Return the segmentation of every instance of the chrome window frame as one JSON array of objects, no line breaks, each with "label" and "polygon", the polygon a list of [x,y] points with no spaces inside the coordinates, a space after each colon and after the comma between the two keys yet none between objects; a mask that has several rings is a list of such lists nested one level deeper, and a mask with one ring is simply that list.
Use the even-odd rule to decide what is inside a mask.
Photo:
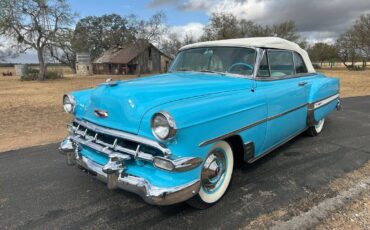
[{"label": "chrome window frame", "polygon": [[[227,77],[236,77],[250,79],[254,79],[255,77],[255,72],[258,60],[259,50],[262,48],[258,48],[253,46],[241,46],[229,45],[231,46],[225,45],[204,45],[206,46],[202,46],[185,49],[182,49],[177,52],[173,61],[171,65],[168,69],[167,73],[171,73],[174,71],[171,71],[178,55],[181,52],[190,50],[194,49],[209,48],[216,48],[214,47],[220,48],[224,47],[233,48],[238,48],[251,49],[255,50],[256,56],[253,72],[253,74],[251,75],[242,75],[224,72],[220,72],[220,74],[222,74]],[[191,71],[194,72],[200,72],[198,71]]]},{"label": "chrome window frame", "polygon": [[[302,74],[306,74],[308,73],[308,69],[306,64],[304,60],[301,55],[297,52],[296,51],[292,51],[294,64],[295,75]],[[299,56],[304,65],[306,72],[307,73],[297,73],[296,70],[296,61],[295,63],[294,56],[295,54]]]},{"label": "chrome window frame", "polygon": [[[263,55],[266,51],[267,53],[267,60],[269,67],[269,69],[270,77],[259,77],[257,76],[258,70],[256,73],[253,78],[256,81],[273,81],[290,79],[304,77],[312,76],[317,74],[316,72],[314,73],[308,73],[310,72],[304,73],[298,73],[297,75],[295,68],[294,53],[300,54],[294,51],[290,50],[281,49],[263,48],[259,48],[260,52],[263,52]],[[294,74],[290,75],[287,75],[279,77],[271,77],[271,71],[269,59],[269,55],[268,54],[269,50],[280,51],[291,52],[294,66]],[[303,62],[307,70],[307,66],[302,57],[303,56],[300,56],[303,61]],[[258,65],[258,69],[259,69],[262,58],[259,61]]]}]

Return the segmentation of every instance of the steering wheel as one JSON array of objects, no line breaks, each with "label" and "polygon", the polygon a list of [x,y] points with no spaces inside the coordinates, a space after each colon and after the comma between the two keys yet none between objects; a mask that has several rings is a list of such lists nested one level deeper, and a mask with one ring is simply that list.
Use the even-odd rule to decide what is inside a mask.
[{"label": "steering wheel", "polygon": [[226,72],[230,72],[231,70],[237,66],[244,66],[248,68],[248,70],[253,70],[254,68],[253,66],[246,63],[243,63],[239,62],[241,63],[236,63],[232,65],[228,68]]}]

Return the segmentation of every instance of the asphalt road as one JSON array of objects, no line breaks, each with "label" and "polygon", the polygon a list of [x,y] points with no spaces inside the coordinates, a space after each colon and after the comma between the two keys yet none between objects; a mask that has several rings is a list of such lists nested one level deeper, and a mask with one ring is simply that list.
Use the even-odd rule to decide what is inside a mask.
[{"label": "asphalt road", "polygon": [[[204,211],[195,210],[184,204],[165,207],[148,206],[138,196],[122,191],[109,191],[104,184],[83,172],[75,167],[68,167],[63,156],[57,153],[57,144],[52,144],[8,152],[0,154],[0,229],[17,228],[21,229],[88,228],[113,228],[136,229],[148,228],[161,229],[181,229],[185,228],[200,229],[215,228],[228,229],[244,226],[258,216],[292,205],[312,193],[323,194],[322,199],[331,195],[327,185],[330,181],[358,168],[370,159],[370,96],[343,99],[343,110],[332,114],[326,122],[322,135],[312,138],[305,135],[301,135],[252,165],[243,165],[235,170],[232,184],[227,194],[216,206]],[[320,195],[314,202],[320,202]]]}]

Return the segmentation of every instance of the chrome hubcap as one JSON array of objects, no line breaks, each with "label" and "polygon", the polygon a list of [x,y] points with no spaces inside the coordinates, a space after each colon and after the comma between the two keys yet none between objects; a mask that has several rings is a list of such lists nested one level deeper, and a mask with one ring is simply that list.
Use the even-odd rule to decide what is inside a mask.
[{"label": "chrome hubcap", "polygon": [[202,184],[203,187],[206,192],[212,192],[218,189],[219,185],[222,184],[223,178],[225,177],[226,165],[226,158],[225,154],[222,150],[216,149],[208,156],[204,163],[201,176]]}]

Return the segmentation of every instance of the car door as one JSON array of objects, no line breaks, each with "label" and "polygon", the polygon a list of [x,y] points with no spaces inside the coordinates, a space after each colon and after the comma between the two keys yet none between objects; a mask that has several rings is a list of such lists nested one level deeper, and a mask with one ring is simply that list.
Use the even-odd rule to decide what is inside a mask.
[{"label": "car door", "polygon": [[301,78],[296,75],[293,52],[285,50],[273,50],[271,49],[266,51],[260,66],[259,76],[257,76],[259,89],[265,92],[267,98],[268,114],[266,119],[267,125],[266,136],[264,144],[264,151],[268,151],[292,137],[306,128],[307,110],[308,84]]}]

